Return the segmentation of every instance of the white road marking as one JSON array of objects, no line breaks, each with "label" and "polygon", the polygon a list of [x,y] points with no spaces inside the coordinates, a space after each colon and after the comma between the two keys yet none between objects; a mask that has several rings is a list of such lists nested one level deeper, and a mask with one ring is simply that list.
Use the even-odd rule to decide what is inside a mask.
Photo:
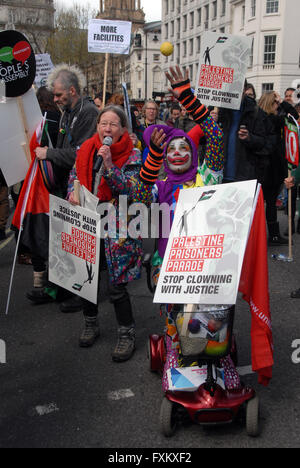
[{"label": "white road marking", "polygon": [[237,371],[239,374],[239,375],[243,376],[247,375],[254,374],[254,371],[252,369],[252,365],[248,365],[248,366],[237,367]]},{"label": "white road marking", "polygon": [[124,399],[131,398],[135,396],[133,392],[129,389],[122,389],[120,390],[108,392],[108,399],[114,401],[116,401]]},{"label": "white road marking", "polygon": [[42,416],[50,414],[54,412],[58,412],[59,410],[59,409],[55,403],[49,403],[51,404],[40,406],[36,406],[36,408],[35,408],[39,416]]}]

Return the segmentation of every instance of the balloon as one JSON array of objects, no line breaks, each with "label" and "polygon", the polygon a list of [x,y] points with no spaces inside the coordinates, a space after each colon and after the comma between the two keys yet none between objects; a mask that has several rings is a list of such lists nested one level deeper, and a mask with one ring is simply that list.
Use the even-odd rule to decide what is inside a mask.
[{"label": "balloon", "polygon": [[165,56],[169,56],[173,54],[174,49],[173,45],[169,42],[163,42],[165,43],[161,44],[160,50],[163,55]]}]

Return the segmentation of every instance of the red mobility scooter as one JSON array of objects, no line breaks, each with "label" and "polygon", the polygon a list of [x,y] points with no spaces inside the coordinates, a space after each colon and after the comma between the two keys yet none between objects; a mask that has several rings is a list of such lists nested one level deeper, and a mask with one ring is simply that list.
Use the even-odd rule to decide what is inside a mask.
[{"label": "red mobility scooter", "polygon": [[[151,335],[149,339],[148,355],[151,371],[160,373],[163,379],[164,395],[161,406],[160,417],[160,427],[163,434],[167,437],[171,437],[180,423],[188,417],[194,423],[205,426],[227,424],[232,422],[240,415],[245,416],[247,435],[254,437],[259,434],[259,400],[254,390],[240,382],[235,386],[228,385],[231,370],[227,368],[228,355],[236,367],[237,363],[237,354],[233,331],[235,306],[207,306],[203,305],[195,306],[183,306],[175,305],[172,311],[172,322],[180,347],[178,354],[179,360],[169,360],[171,351],[169,335]],[[151,280],[152,272],[150,256],[146,256],[144,262],[147,272],[147,280],[150,291],[154,292],[155,288]]]}]

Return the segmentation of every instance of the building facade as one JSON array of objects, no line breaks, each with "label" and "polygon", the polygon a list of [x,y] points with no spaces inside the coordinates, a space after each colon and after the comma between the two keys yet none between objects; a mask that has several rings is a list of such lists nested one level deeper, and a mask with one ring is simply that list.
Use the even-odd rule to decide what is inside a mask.
[{"label": "building facade", "polygon": [[54,31],[54,14],[55,12],[53,0],[0,0],[0,30],[15,29],[24,34],[28,39],[36,54],[40,54],[45,52],[49,35]]},{"label": "building facade", "polygon": [[130,98],[135,101],[143,101],[154,98],[159,98],[164,89],[164,82],[162,68],[162,56],[160,52],[161,38],[161,21],[144,24],[144,26],[136,30],[134,34],[130,54],[125,61],[125,67],[122,81],[126,82]]},{"label": "building facade", "polygon": [[[133,37],[137,30],[145,25],[145,15],[143,10],[141,7],[141,0],[99,0],[99,13],[97,18],[101,19],[110,20],[128,21],[132,22],[132,33]],[[112,93],[119,93],[121,90],[121,83],[125,80],[127,56],[119,55],[111,55],[110,58],[108,67],[107,90]],[[92,87],[94,91],[102,91],[103,87],[103,74],[101,71],[98,76],[94,75],[91,80]],[[99,55],[98,62],[98,66],[100,70],[104,71],[104,57]]]},{"label": "building facade", "polygon": [[[199,56],[201,48],[201,37],[205,31],[247,36],[253,39],[252,51],[247,74],[247,80],[254,85],[258,98],[265,91],[274,89],[283,96],[284,90],[292,85],[294,81],[300,78],[300,30],[299,26],[300,10],[300,0],[162,0],[162,41],[170,41],[174,46],[174,53],[170,57],[162,59],[164,72],[171,66],[178,64],[189,70],[191,80],[194,85],[197,77]],[[165,80],[165,90],[169,86]]]}]

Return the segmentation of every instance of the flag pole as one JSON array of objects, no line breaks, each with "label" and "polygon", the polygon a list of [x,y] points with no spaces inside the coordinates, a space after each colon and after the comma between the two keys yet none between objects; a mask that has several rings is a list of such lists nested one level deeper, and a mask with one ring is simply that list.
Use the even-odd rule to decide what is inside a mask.
[{"label": "flag pole", "polygon": [[[293,257],[292,256],[292,192],[290,188],[288,191],[288,213],[289,233],[289,258],[291,261]],[[288,172],[288,176],[290,179],[291,175],[291,171],[289,168]]]},{"label": "flag pole", "polygon": [[22,208],[21,212],[20,225],[14,258],[10,280],[6,309],[5,314],[8,315],[8,312],[10,303],[12,287],[15,269],[18,250],[23,229],[23,224],[27,205],[30,191],[33,180],[36,174],[37,169],[38,161],[36,158],[33,165],[32,164],[31,172],[27,189],[24,199]]}]

